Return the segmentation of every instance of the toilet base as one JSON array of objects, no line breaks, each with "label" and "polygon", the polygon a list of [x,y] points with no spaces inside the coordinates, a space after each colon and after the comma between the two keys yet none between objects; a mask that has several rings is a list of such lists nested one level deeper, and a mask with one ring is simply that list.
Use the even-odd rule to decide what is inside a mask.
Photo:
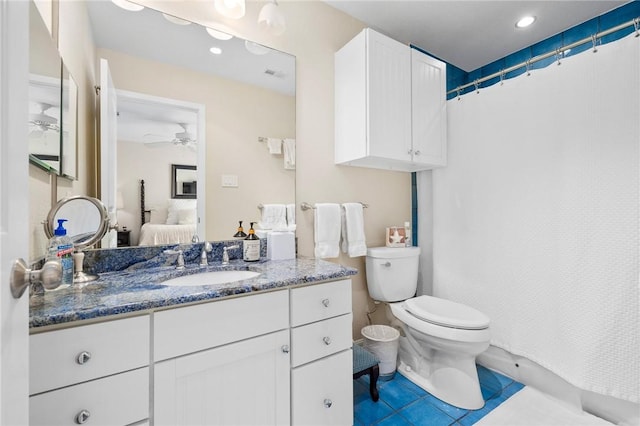
[{"label": "toilet base", "polygon": [[448,367],[444,367],[434,370],[428,379],[401,360],[400,359],[397,371],[409,380],[437,398],[449,404],[463,409],[474,410],[482,408],[485,403],[481,393],[478,377],[471,377],[458,369]]}]

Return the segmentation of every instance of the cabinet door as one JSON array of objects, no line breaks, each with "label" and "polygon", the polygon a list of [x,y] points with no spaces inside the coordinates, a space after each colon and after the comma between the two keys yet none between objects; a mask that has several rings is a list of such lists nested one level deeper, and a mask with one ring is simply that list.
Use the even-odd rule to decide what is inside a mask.
[{"label": "cabinet door", "polygon": [[351,425],[353,420],[352,349],[345,351],[292,370],[292,425],[301,426],[321,425],[325,426],[336,425]]},{"label": "cabinet door", "polygon": [[370,156],[388,159],[410,161],[411,139],[411,64],[409,47],[374,31],[368,30],[367,47],[368,100],[369,152]]},{"label": "cabinet door", "polygon": [[411,74],[412,82],[412,94],[411,98],[412,112],[413,163],[437,166],[445,166],[447,161],[446,142],[446,65],[442,62],[420,52],[412,48],[411,55],[412,70]]},{"label": "cabinet door", "polygon": [[288,425],[290,418],[289,332],[284,330],[279,332],[161,362],[155,365],[154,379],[154,425]]}]

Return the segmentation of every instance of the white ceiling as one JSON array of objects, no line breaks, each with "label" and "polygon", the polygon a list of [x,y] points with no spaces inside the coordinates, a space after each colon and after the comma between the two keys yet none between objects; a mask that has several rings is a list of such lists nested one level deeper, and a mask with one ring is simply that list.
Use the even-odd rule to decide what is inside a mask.
[{"label": "white ceiling", "polygon": [[[522,49],[629,2],[613,0],[531,1],[502,1],[412,0],[324,0],[330,5],[365,23],[370,27],[401,42],[414,44],[435,56],[466,71],[472,71]],[[515,22],[524,15],[537,16],[536,22],[528,29],[516,29]]]}]

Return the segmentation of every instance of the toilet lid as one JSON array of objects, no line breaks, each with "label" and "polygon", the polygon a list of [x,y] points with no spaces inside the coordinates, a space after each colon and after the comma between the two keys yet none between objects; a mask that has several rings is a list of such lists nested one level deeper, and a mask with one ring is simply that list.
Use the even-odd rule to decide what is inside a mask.
[{"label": "toilet lid", "polygon": [[485,329],[489,326],[490,320],[488,316],[475,309],[465,305],[451,301],[430,296],[419,296],[405,301],[406,310],[422,320],[438,325],[453,328],[473,330]]}]

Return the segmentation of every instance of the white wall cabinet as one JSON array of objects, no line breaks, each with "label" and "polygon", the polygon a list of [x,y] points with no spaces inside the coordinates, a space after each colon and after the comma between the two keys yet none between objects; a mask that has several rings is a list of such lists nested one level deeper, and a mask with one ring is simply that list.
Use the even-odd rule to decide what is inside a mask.
[{"label": "white wall cabinet", "polygon": [[446,64],[370,29],[365,29],[335,54],[335,162],[339,164],[406,171],[418,171],[446,165]]}]

